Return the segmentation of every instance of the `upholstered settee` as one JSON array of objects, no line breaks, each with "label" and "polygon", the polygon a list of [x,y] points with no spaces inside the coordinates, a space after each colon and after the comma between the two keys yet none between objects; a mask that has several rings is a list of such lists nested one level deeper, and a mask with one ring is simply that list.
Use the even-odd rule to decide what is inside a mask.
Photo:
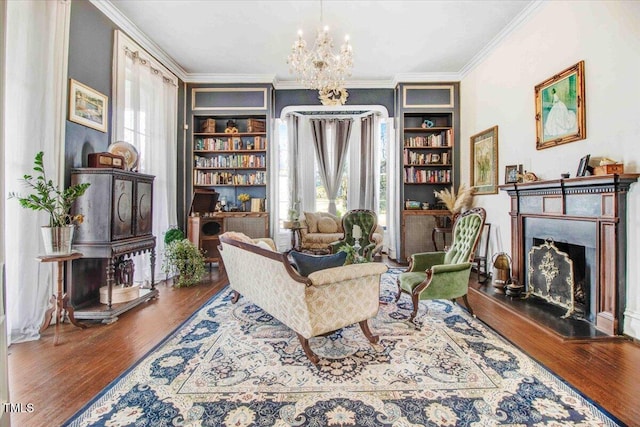
[{"label": "upholstered settee", "polygon": [[[341,218],[326,212],[304,212],[301,222],[302,229],[300,231],[300,235],[301,239],[300,246],[302,250],[329,250],[330,245],[335,242],[344,238],[344,230]],[[383,228],[378,224],[372,237],[376,244],[372,252],[374,254],[378,253],[382,250],[383,238]]]},{"label": "upholstered settee", "polygon": [[367,320],[377,315],[379,305],[380,277],[388,268],[381,263],[353,264],[316,271],[305,277],[298,274],[285,255],[250,243],[234,240],[222,235],[220,239],[220,251],[223,267],[229,281],[229,285],[235,294],[232,302],[236,302],[240,295],[245,297],[291,329],[296,333],[306,355],[315,365],[320,359],[310,348],[308,339],[331,332],[352,324],[358,323],[368,340],[373,344],[379,339],[369,331]]}]

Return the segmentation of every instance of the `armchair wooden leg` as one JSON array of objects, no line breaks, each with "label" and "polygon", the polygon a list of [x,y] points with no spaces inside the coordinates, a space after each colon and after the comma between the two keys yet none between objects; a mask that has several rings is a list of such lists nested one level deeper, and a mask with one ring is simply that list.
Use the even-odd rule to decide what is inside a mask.
[{"label": "armchair wooden leg", "polygon": [[365,336],[366,336],[370,343],[374,344],[378,342],[379,338],[379,336],[375,335],[372,334],[368,326],[368,324],[367,320],[362,320],[364,321],[359,322],[359,324]]},{"label": "armchair wooden leg", "polygon": [[413,309],[412,313],[410,317],[410,322],[412,322],[413,323],[418,311],[419,307],[419,295],[413,294],[412,295]]},{"label": "armchair wooden leg", "polygon": [[241,295],[236,291],[234,289],[232,292],[232,296],[231,300],[232,304],[236,304],[239,299]]},{"label": "armchair wooden leg", "polygon": [[308,339],[305,338],[301,335],[297,333],[298,338],[305,353],[305,354],[311,362],[315,365],[317,365],[319,361],[319,357],[312,351],[309,345]]}]

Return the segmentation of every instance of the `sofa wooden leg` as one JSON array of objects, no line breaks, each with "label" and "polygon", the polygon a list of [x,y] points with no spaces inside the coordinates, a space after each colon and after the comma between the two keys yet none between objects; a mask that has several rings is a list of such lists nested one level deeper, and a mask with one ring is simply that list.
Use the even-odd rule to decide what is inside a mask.
[{"label": "sofa wooden leg", "polygon": [[470,314],[475,317],[473,310],[470,305],[468,301],[467,294],[466,294],[462,296],[464,302]]},{"label": "sofa wooden leg", "polygon": [[398,291],[395,300],[396,304],[398,302],[402,293],[402,290],[398,281],[397,282]]},{"label": "sofa wooden leg", "polygon": [[373,335],[368,326],[368,320],[364,320],[359,322],[359,324],[365,336],[366,336],[370,343],[374,344],[378,342],[379,338],[379,336],[375,335]]},{"label": "sofa wooden leg", "polygon": [[301,334],[297,334],[298,338],[305,353],[305,354],[308,358],[314,365],[318,364],[319,360],[319,358],[311,349],[309,345],[308,339],[304,338]]},{"label": "sofa wooden leg", "polygon": [[236,291],[234,289],[232,292],[232,296],[231,300],[232,304],[236,304],[239,299],[241,295]]}]

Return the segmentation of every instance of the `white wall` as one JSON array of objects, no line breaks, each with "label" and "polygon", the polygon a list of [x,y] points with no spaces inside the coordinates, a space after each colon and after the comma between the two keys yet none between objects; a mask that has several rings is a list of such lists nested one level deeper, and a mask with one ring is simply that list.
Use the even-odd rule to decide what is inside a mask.
[{"label": "white wall", "polygon": [[[504,165],[522,164],[542,179],[557,179],[563,171],[575,176],[579,159],[586,154],[596,157],[606,156],[624,162],[625,172],[640,173],[640,1],[555,1],[543,3],[516,29],[512,32],[480,63],[461,80],[461,126],[462,182],[469,182],[469,137],[497,124],[499,139],[499,182],[504,183]],[[544,150],[536,151],[534,86],[580,61],[585,60],[586,112],[587,139]],[[624,333],[640,339],[640,199],[640,182],[632,185],[628,198],[627,308],[624,321]],[[492,246],[493,250],[510,252],[509,198],[505,192],[494,195],[475,196],[475,204],[487,209],[487,219],[497,230]]]}]

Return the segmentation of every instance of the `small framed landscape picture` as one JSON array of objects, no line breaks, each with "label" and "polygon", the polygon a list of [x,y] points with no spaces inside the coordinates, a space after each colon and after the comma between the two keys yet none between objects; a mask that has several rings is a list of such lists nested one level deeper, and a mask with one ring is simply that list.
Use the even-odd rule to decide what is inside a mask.
[{"label": "small framed landscape picture", "polygon": [[474,194],[478,195],[485,194],[496,194],[498,190],[498,125],[472,136],[471,137],[471,169],[470,174],[473,186],[476,190]]},{"label": "small framed landscape picture", "polygon": [[522,182],[522,163],[517,165],[509,165],[505,167],[505,184],[512,183],[518,183]]},{"label": "small framed landscape picture", "polygon": [[542,82],[535,87],[536,119],[536,148],[539,150],[587,138],[586,137],[585,104],[584,61],[580,61],[576,64]]},{"label": "small framed landscape picture", "polygon": [[70,79],[69,90],[69,120],[76,123],[95,129],[102,132],[106,132],[108,124],[108,97],[105,95],[73,79]]}]

